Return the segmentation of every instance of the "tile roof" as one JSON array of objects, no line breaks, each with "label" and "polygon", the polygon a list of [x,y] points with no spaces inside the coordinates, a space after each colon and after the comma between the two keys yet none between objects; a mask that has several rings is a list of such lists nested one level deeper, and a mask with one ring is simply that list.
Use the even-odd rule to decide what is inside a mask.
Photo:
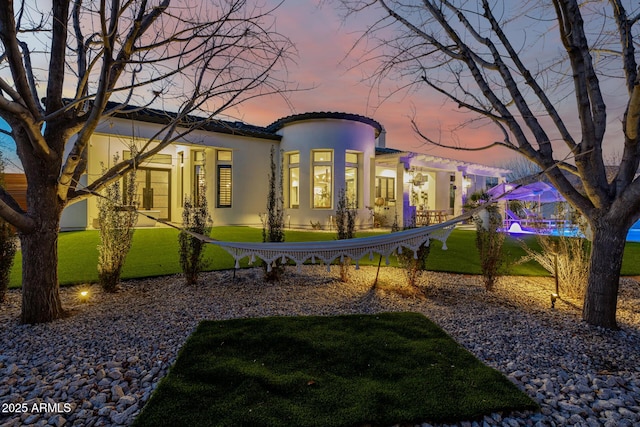
[{"label": "tile roof", "polygon": [[404,152],[403,150],[393,149],[395,148],[383,147],[375,147],[375,153],[376,155],[389,154],[395,154]]},{"label": "tile roof", "polygon": [[370,118],[361,115],[341,112],[311,112],[292,115],[279,119],[266,127],[273,132],[276,132],[288,124],[300,121],[320,119],[338,119],[355,121],[367,124],[373,127],[376,131],[376,137],[382,132],[383,128],[380,123]]},{"label": "tile roof", "polygon": [[[282,138],[276,132],[288,124],[299,121],[317,119],[339,119],[355,121],[371,125],[376,131],[376,137],[384,130],[380,123],[370,118],[356,114],[340,112],[310,112],[287,116],[276,121],[265,127],[253,125],[238,121],[228,121],[217,119],[210,119],[200,128],[207,131],[261,138],[272,140],[278,140]],[[111,101],[107,103],[106,111],[120,107],[121,110],[112,115],[116,117],[136,120],[149,123],[166,124],[177,117],[177,113],[153,108],[127,105],[122,107],[120,103]],[[186,126],[208,119],[190,114],[182,119],[182,125]]]},{"label": "tile roof", "polygon": [[[201,129],[206,131],[273,140],[280,140],[281,136],[270,130],[264,127],[247,124],[239,121],[228,121],[217,119],[209,119],[193,115],[189,115],[182,119],[182,125],[187,126],[206,120]],[[116,117],[140,121],[149,123],[166,124],[173,120],[177,117],[177,113],[150,108],[145,108],[126,105],[119,111],[112,115]],[[109,102],[106,109],[109,110],[117,107],[121,104],[114,102]]]}]

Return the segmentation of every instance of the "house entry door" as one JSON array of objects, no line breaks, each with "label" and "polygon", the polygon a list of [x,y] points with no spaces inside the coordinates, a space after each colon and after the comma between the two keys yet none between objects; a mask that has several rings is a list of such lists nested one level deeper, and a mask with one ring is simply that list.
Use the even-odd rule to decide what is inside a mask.
[{"label": "house entry door", "polygon": [[158,211],[157,215],[159,219],[170,220],[170,178],[171,170],[159,169],[139,168],[136,174],[137,198],[140,209]]}]

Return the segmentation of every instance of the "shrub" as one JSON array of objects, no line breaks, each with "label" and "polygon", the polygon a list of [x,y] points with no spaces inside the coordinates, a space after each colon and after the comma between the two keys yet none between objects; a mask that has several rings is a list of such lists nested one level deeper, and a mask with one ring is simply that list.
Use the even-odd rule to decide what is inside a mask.
[{"label": "shrub", "polygon": [[210,233],[212,225],[212,220],[209,214],[207,199],[205,193],[205,189],[201,187],[197,198],[186,196],[183,204],[182,225],[182,229],[178,236],[180,265],[187,285],[192,285],[197,284],[199,273],[206,267],[206,263],[204,259],[204,242],[193,234],[206,236]]},{"label": "shrub", "polygon": [[[101,192],[101,197],[97,197],[99,231],[100,237],[98,264],[99,283],[106,292],[115,292],[120,279],[122,269],[131,246],[135,226],[137,222],[138,215],[134,205],[126,206],[122,203],[133,203],[136,191],[135,178],[135,170],[125,176],[122,183],[119,179],[106,186]],[[118,156],[114,156],[114,162],[118,162]]]},{"label": "shrub", "polygon": [[310,224],[313,230],[323,230],[324,228],[324,227],[320,221],[312,222],[314,221],[310,220]]},{"label": "shrub", "polygon": [[537,235],[536,239],[541,248],[540,252],[532,250],[524,242],[521,244],[527,255],[519,261],[526,262],[530,260],[535,260],[546,270],[555,276],[556,256],[557,258],[557,278],[561,294],[578,299],[582,299],[586,290],[589,272],[589,261],[590,251],[588,241],[584,238],[560,236]]},{"label": "shrub", "polygon": [[[337,239],[339,240],[356,238],[355,227],[357,212],[353,207],[347,198],[345,190],[341,189],[339,193],[336,209],[336,217]],[[340,269],[340,277],[343,282],[348,282],[349,278],[349,266],[351,261],[349,257],[345,257],[341,260]]]},{"label": "shrub", "polygon": [[374,227],[379,228],[383,228],[388,226],[388,219],[384,213],[380,212],[374,212],[373,216],[374,218]]},{"label": "shrub", "polygon": [[[5,300],[9,282],[9,275],[17,249],[17,240],[14,228],[8,223],[1,218],[0,219],[0,303]],[[5,161],[0,152],[0,188],[4,188],[4,173]]]},{"label": "shrub", "polygon": [[[282,163],[278,169],[276,164],[275,155],[275,146],[271,146],[270,159],[269,188],[267,202],[267,214],[259,214],[263,227],[263,242],[285,242],[285,237],[284,206],[282,180]],[[269,281],[279,280],[284,270],[284,266],[280,259],[276,259],[271,265],[264,264],[265,279]]]},{"label": "shrub", "polygon": [[9,283],[9,275],[15,256],[17,249],[17,240],[14,228],[4,220],[0,219],[0,303],[5,301],[7,291]]},{"label": "shrub", "polygon": [[[463,212],[467,212],[473,210],[486,203],[490,199],[490,195],[486,191],[478,190],[466,196],[463,196]],[[471,224],[476,222],[476,217],[472,217],[467,221]]]},{"label": "shrub", "polygon": [[369,211],[370,220],[373,222],[373,227],[376,228],[385,227],[389,226],[389,222],[387,217],[382,209],[384,203],[384,199],[378,198],[374,206],[365,206]]},{"label": "shrub", "polygon": [[[398,218],[397,209],[394,214],[394,220],[391,226],[391,232],[396,232],[401,230],[398,220]],[[415,218],[414,216],[413,223],[414,225],[415,223]]]},{"label": "shrub", "polygon": [[430,253],[430,246],[426,245],[421,245],[415,253],[411,249],[404,248],[401,253],[397,254],[398,261],[400,265],[404,270],[408,285],[412,287],[417,286],[419,280],[423,272],[427,270],[427,260]]},{"label": "shrub", "polygon": [[486,290],[492,290],[496,280],[505,271],[505,257],[502,250],[505,238],[505,234],[498,231],[502,225],[502,219],[495,204],[492,204],[484,209],[485,214],[477,215],[473,218],[476,225],[476,245],[479,251],[480,265]]},{"label": "shrub", "polygon": [[[427,270],[427,260],[430,253],[430,246],[422,244],[415,253],[412,249],[404,248],[396,254],[399,265],[403,268],[407,282],[410,287],[416,287],[423,272]],[[415,217],[413,217],[408,225],[405,229],[415,228]]]}]

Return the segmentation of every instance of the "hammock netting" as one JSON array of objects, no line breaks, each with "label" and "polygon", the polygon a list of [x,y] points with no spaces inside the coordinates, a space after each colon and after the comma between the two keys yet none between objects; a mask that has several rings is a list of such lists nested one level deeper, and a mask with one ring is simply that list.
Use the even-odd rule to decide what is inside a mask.
[{"label": "hammock netting", "polygon": [[342,262],[345,258],[349,258],[355,262],[356,270],[359,266],[359,260],[368,255],[371,261],[376,253],[386,258],[386,263],[389,264],[389,257],[396,252],[400,253],[404,250],[412,250],[417,258],[417,250],[423,245],[429,245],[432,238],[441,241],[446,251],[446,240],[456,224],[443,226],[439,224],[432,226],[417,228],[395,233],[376,236],[350,239],[313,242],[274,242],[260,243],[234,242],[211,241],[210,243],[218,245],[227,251],[235,259],[235,268],[239,268],[239,261],[244,258],[249,258],[249,264],[255,263],[257,257],[267,263],[267,271],[271,270],[272,266],[279,258],[283,264],[289,260],[293,261],[297,266],[309,261],[313,264],[321,261],[329,268],[332,263],[338,259]]},{"label": "hammock netting", "polygon": [[[423,245],[429,246],[432,240],[441,241],[443,250],[447,250],[446,241],[456,224],[469,218],[487,206],[485,205],[469,211],[462,215],[445,222],[382,235],[352,239],[311,242],[268,242],[264,243],[250,242],[227,242],[206,238],[206,242],[217,245],[224,249],[235,259],[235,269],[240,268],[240,259],[249,258],[249,265],[260,259],[266,263],[268,272],[278,259],[283,264],[292,260],[297,267],[309,261],[313,264],[320,262],[326,264],[328,270],[332,263],[339,259],[341,263],[346,258],[353,260],[357,270],[359,266],[359,260],[366,256],[372,261],[375,253],[385,258],[388,266],[390,256],[395,253],[401,253],[406,250],[411,250],[416,259],[418,249]],[[200,238],[204,236],[195,236]]]},{"label": "hammock netting", "polygon": [[338,259],[342,262],[346,258],[354,260],[356,269],[359,268],[359,260],[368,255],[372,261],[375,253],[385,258],[388,266],[390,256],[395,253],[401,253],[405,250],[411,250],[416,259],[418,249],[423,245],[430,245],[431,240],[437,240],[441,242],[443,251],[447,249],[446,240],[457,224],[470,218],[497,200],[493,199],[452,219],[441,223],[375,236],[349,239],[306,242],[236,242],[220,241],[179,227],[166,221],[161,220],[139,211],[142,215],[189,234],[195,238],[207,243],[218,245],[229,253],[235,261],[235,269],[240,268],[240,259],[249,258],[249,264],[253,263],[259,258],[267,264],[267,271],[271,271],[275,262],[280,259],[283,264],[291,260],[298,267],[308,261],[313,264],[320,262],[325,263],[330,270],[330,265]]}]

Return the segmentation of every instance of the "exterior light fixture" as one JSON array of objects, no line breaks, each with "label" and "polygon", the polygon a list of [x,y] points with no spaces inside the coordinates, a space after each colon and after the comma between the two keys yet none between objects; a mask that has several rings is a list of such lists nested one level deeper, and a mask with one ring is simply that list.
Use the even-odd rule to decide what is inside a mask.
[{"label": "exterior light fixture", "polygon": [[88,290],[84,289],[80,291],[79,290],[78,297],[79,301],[84,303],[88,301],[90,295]]},{"label": "exterior light fixture", "polygon": [[413,178],[413,182],[411,183],[415,186],[421,186],[426,180],[424,176],[420,173],[417,173]]},{"label": "exterior light fixture", "polygon": [[553,253],[554,257],[554,269],[555,289],[555,293],[551,293],[551,308],[554,309],[556,300],[559,298],[559,289],[558,268],[558,255],[557,251]]}]

